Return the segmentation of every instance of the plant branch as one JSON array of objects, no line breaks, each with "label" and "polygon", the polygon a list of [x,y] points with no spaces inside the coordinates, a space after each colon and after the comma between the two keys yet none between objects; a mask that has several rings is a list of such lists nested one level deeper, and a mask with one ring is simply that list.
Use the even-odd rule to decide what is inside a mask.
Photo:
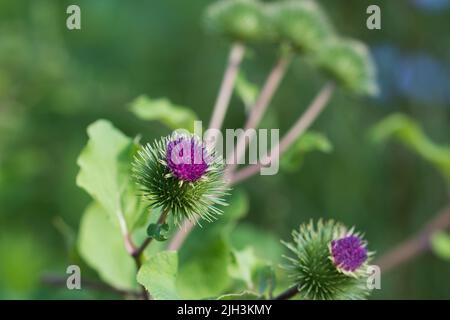
[{"label": "plant branch", "polygon": [[[118,289],[102,282],[97,281],[83,278],[81,284],[81,289],[85,288],[97,291],[110,293],[117,294],[123,296],[137,297],[141,297],[140,293],[138,292]],[[67,278],[60,276],[47,274],[42,277],[42,282],[47,285],[55,287],[67,287]]]},{"label": "plant branch", "polygon": [[[317,117],[326,105],[331,97],[335,87],[334,83],[327,83],[319,93],[305,112],[299,119],[297,122],[281,141],[279,145],[274,148],[276,150],[271,150],[270,154],[276,151],[280,152],[280,155],[286,151],[290,146],[312,123]],[[168,247],[169,250],[178,250],[182,245],[194,227],[193,223],[187,220],[185,220],[182,227],[174,236]],[[261,167],[261,161],[259,164],[245,167],[239,171],[229,179],[228,185],[233,185],[244,180],[249,177],[257,173]],[[266,161],[270,161],[270,157],[263,163],[269,163]]]},{"label": "plant branch", "polygon": [[169,244],[167,248],[167,250],[178,250],[182,245],[186,239],[187,237],[193,229],[195,225],[194,223],[186,219],[185,219],[182,226],[174,236]]},{"label": "plant branch", "polygon": [[255,165],[248,166],[235,173],[230,180],[230,184],[233,185],[250,177],[257,173],[261,168],[263,163],[269,164],[275,153],[278,152],[280,156],[287,151],[292,144],[308,129],[321,113],[327,105],[335,88],[335,83],[330,82],[325,85],[306,110],[289,131],[282,139],[279,145],[274,147],[269,153],[267,157]]},{"label": "plant branch", "polygon": [[297,286],[292,286],[294,287],[291,287],[286,290],[278,295],[279,296],[274,297],[274,300],[286,300],[290,299],[299,293],[298,288]]},{"label": "plant branch", "polygon": [[243,59],[245,51],[245,46],[240,43],[235,43],[231,48],[226,69],[224,75],[214,108],[209,127],[211,129],[216,129],[220,130],[227,110],[234,87],[235,82],[239,67]]},{"label": "plant branch", "polygon": [[[267,78],[262,90],[255,104],[251,109],[250,114],[244,127],[244,131],[257,128],[265,113],[286,72],[289,65],[292,59],[292,53],[287,53],[281,55]],[[244,154],[247,146],[252,141],[248,141],[245,137],[245,134],[239,136],[237,142],[236,147],[229,156],[234,161],[227,166],[227,174],[231,174],[236,168],[240,160]]]},{"label": "plant branch", "polygon": [[450,227],[450,205],[441,210],[423,229],[413,236],[399,244],[376,260],[373,264],[379,266],[382,272],[386,272],[412,259],[421,253],[429,249],[430,238],[435,232],[446,229]]},{"label": "plant branch", "polygon": [[[151,242],[152,242],[153,238],[151,237],[147,237],[141,245],[133,251],[131,255],[135,259],[136,265],[139,269],[141,265],[141,257],[144,251]],[[170,210],[167,209],[163,210],[157,222],[157,224],[164,224],[167,218],[169,211]]]}]

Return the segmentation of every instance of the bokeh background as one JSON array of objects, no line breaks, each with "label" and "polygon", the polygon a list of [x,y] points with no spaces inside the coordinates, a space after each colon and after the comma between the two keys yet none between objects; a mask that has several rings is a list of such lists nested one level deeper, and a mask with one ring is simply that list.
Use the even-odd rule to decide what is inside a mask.
[{"label": "bokeh background", "polygon": [[[75,236],[81,215],[89,200],[88,196],[74,184],[77,171],[76,158],[87,140],[86,127],[98,118],[107,118],[130,137],[141,133],[146,141],[167,133],[168,129],[157,123],[140,121],[129,111],[128,104],[142,93],[154,98],[169,97],[173,102],[191,107],[206,123],[209,119],[228,53],[228,42],[206,33],[202,25],[202,11],[212,1],[160,0],[123,1],[119,0],[73,1],[47,0],[0,0],[0,298],[102,298],[107,296],[93,292],[76,292],[44,286],[39,279],[46,271],[64,274],[69,258],[62,233]],[[292,227],[311,218],[334,218],[365,231],[371,249],[380,254],[416,231],[448,201],[448,190],[444,180],[432,166],[399,144],[375,145],[367,136],[369,128],[391,113],[402,112],[416,119],[435,142],[448,145],[450,134],[450,0],[404,0],[400,1],[322,0],[323,6],[340,32],[361,39],[369,45],[378,67],[381,93],[377,98],[357,98],[340,90],[314,127],[328,136],[334,147],[332,154],[314,153],[307,156],[299,170],[266,177],[254,177],[243,185],[250,196],[250,211],[246,221],[282,239],[288,239]],[[374,293],[373,298],[450,298],[450,265],[430,252],[382,276],[382,289]],[[286,131],[324,82],[324,78],[298,58],[284,81],[271,106],[264,124]],[[276,49],[258,46],[243,67],[251,82],[262,83],[276,56]],[[66,7],[75,2],[82,9],[82,31],[68,31],[65,26]],[[241,127],[245,117],[245,109],[241,101],[234,97],[225,124],[227,128]],[[369,4],[378,4],[382,9],[382,30],[369,31],[366,27],[366,9]]]}]

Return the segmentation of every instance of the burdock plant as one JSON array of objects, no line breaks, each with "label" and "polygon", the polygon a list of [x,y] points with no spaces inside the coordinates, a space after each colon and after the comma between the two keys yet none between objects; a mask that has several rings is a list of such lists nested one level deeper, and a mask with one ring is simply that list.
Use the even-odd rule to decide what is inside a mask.
[{"label": "burdock plant", "polygon": [[367,285],[367,263],[372,255],[367,249],[367,244],[360,233],[355,233],[353,229],[348,229],[342,224],[331,220],[324,222],[320,220],[315,224],[311,222],[300,226],[299,230],[292,231],[293,242],[285,242],[286,247],[295,255],[286,257],[289,263],[285,265],[294,283],[299,296],[304,299],[324,300],[341,299],[365,299],[371,292]]},{"label": "burdock plant", "polygon": [[[275,266],[254,256],[252,249],[239,251],[231,247],[230,233],[246,208],[246,201],[235,202],[225,209],[225,197],[232,186],[256,174],[263,164],[271,161],[273,150],[264,155],[259,163],[240,168],[235,164],[224,164],[221,158],[217,156],[209,139],[178,131],[142,146],[116,129],[109,123],[101,121],[88,129],[90,139],[78,162],[81,166],[78,182],[93,198],[93,204],[86,212],[81,224],[80,253],[87,263],[99,272],[100,277],[111,285],[130,295],[156,299],[199,298],[272,298],[275,291],[280,299],[296,296],[302,299],[365,299],[370,292],[366,285],[366,269],[371,256],[362,235],[334,221],[310,223],[293,232],[293,241],[285,244],[292,252],[285,267],[294,285],[286,293],[275,287]],[[368,50],[361,42],[338,38],[323,9],[312,0],[282,1],[270,4],[254,0],[224,0],[213,3],[206,11],[207,28],[233,43],[208,129],[221,129],[234,89],[235,81],[247,47],[259,42],[274,45],[279,55],[264,84],[257,92],[243,128],[257,129],[293,59],[299,57],[319,68],[328,79],[323,88],[301,114],[281,140],[276,149],[280,156],[291,148],[305,144],[300,140],[329,103],[334,91],[340,86],[357,94],[372,94],[376,91],[375,70]],[[132,107],[138,116],[146,120],[159,119],[173,129],[191,127],[195,116],[191,110],[164,101],[141,98]],[[241,136],[232,152],[238,160],[244,155],[248,141]],[[206,227],[189,236],[196,224],[207,220]],[[152,240],[165,241],[171,236],[170,242],[148,248]],[[168,233],[171,222],[179,228],[173,228],[173,234]],[[109,243],[119,244],[118,249],[111,249]],[[139,283],[143,292],[135,293]],[[154,213],[160,216],[155,224]],[[101,248],[90,249],[93,243]],[[265,239],[265,234],[256,239]]]},{"label": "burdock plant", "polygon": [[223,199],[226,189],[223,177],[223,161],[215,155],[214,151],[206,147],[199,137],[189,134],[180,134],[176,133],[156,141],[152,144],[146,144],[138,153],[133,163],[133,175],[143,195],[149,202],[151,206],[161,208],[163,212],[171,213],[178,225],[185,218],[196,223],[200,219],[212,221],[223,212],[219,207],[227,204]]}]

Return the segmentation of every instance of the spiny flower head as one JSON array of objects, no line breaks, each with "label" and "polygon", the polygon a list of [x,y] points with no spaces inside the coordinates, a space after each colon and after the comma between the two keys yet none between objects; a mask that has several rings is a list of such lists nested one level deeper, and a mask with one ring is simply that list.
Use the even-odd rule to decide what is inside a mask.
[{"label": "spiny flower head", "polygon": [[353,272],[359,268],[366,261],[368,257],[367,249],[362,241],[358,236],[354,235],[350,235],[339,239],[331,241],[331,252],[332,260],[337,269],[341,270],[344,272]]},{"label": "spiny flower head", "polygon": [[208,168],[208,156],[204,144],[195,137],[184,137],[182,136],[169,141],[168,143],[166,155],[166,162],[173,175],[180,180],[194,182],[200,179],[206,172]]},{"label": "spiny flower head", "polygon": [[212,221],[223,212],[218,206],[227,205],[223,199],[226,194],[227,188],[223,176],[223,161],[195,135],[175,133],[169,136],[157,140],[152,144],[146,144],[138,153],[133,163],[133,176],[144,196],[153,207],[159,207],[172,213],[177,224],[186,218],[196,223],[200,219]]},{"label": "spiny flower head", "polygon": [[366,250],[366,244],[361,235],[332,220],[326,221],[319,220],[316,224],[312,222],[300,226],[299,230],[293,231],[293,242],[284,244],[295,255],[291,257],[286,257],[289,263],[284,266],[288,271],[298,287],[300,297],[304,299],[323,300],[346,300],[365,299],[371,293],[367,285],[367,264],[372,254]]}]

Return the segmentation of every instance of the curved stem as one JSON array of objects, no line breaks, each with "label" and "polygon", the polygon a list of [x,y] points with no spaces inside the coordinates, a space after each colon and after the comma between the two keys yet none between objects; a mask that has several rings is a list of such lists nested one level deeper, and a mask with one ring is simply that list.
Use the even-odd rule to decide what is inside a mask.
[{"label": "curved stem", "polygon": [[246,179],[254,175],[261,169],[262,165],[261,163],[270,163],[274,153],[278,152],[280,156],[287,151],[292,144],[308,129],[321,113],[327,105],[335,88],[335,83],[330,82],[325,85],[306,110],[289,131],[282,139],[278,146],[275,147],[270,151],[268,156],[257,164],[245,167],[233,175],[230,180],[230,184],[233,185]]},{"label": "curved stem", "polygon": [[182,226],[174,236],[167,248],[167,250],[178,250],[182,245],[188,236],[195,226],[194,223],[186,219],[185,221],[184,221]]},{"label": "curved stem", "polygon": [[420,231],[415,235],[399,244],[376,260],[374,264],[379,266],[382,272],[386,272],[412,259],[421,253],[429,249],[429,245],[430,237],[437,231],[446,229],[450,227],[450,205],[443,209]]},{"label": "curved stem", "polygon": [[[271,71],[255,104],[252,108],[250,114],[244,127],[244,131],[257,128],[265,113],[273,97],[281,82],[292,59],[292,53],[286,53],[281,55]],[[230,155],[230,159],[234,159],[227,168],[227,173],[232,173],[236,168],[240,160],[244,154],[247,146],[251,142],[246,140],[244,135],[238,136],[238,138],[235,150]]]},{"label": "curved stem", "polygon": [[221,129],[224,118],[230,101],[239,67],[243,59],[245,51],[245,46],[240,43],[235,43],[231,48],[226,69],[224,75],[214,108],[209,127],[211,129]]},{"label": "curved stem", "polygon": [[[141,264],[141,257],[144,251],[151,242],[152,242],[153,238],[149,237],[147,237],[144,241],[132,254],[132,256],[135,260],[137,267],[140,268]],[[157,224],[164,224],[168,215],[169,211],[170,210],[167,209],[163,210],[157,222]]]},{"label": "curved stem", "polygon": [[[334,83],[330,83],[326,84],[316,97],[311,104],[297,122],[281,141],[279,145],[274,148],[276,150],[281,154],[285,152],[295,141],[312,123],[318,116],[327,104],[335,88]],[[175,235],[168,247],[169,250],[178,250],[183,244],[189,234],[193,230],[194,224],[186,219],[182,227]],[[230,186],[242,181],[256,174],[261,169],[261,164],[248,166],[240,170],[229,179],[228,185]],[[263,163],[268,163],[267,159]],[[274,152],[273,148],[270,153]]]},{"label": "curved stem", "polygon": [[298,288],[297,286],[292,286],[294,287],[289,288],[280,294],[278,296],[274,297],[274,300],[286,300],[290,299],[299,293]]}]

